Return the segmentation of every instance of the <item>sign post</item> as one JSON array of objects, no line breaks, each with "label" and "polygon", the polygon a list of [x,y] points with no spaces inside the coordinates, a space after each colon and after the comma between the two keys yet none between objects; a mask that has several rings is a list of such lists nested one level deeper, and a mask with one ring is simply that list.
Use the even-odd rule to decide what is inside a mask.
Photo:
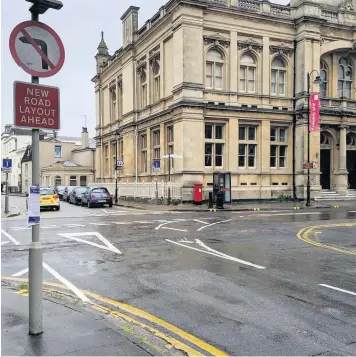
[{"label": "sign post", "polygon": [[170,153],[166,155],[161,156],[163,157],[161,158],[168,158],[168,195],[167,204],[170,205],[171,199],[171,159],[174,158],[182,158],[183,156],[178,154]]},{"label": "sign post", "polygon": [[158,173],[160,170],[160,159],[153,159],[153,162],[152,167],[154,172],[156,172],[156,181],[155,196],[156,204],[158,205]]},{"label": "sign post", "polygon": [[12,159],[3,159],[2,162],[2,172],[6,173],[5,193],[5,206],[4,213],[7,214],[9,213],[9,201],[8,182],[8,174],[11,173],[12,167]]},{"label": "sign post", "polygon": [[[59,0],[48,0],[44,3],[37,0],[27,0],[33,4],[30,9],[31,15],[31,21],[25,21],[16,26],[10,35],[9,44],[11,54],[16,63],[26,72],[31,75],[31,82],[34,86],[29,86],[24,90],[27,98],[23,97],[23,106],[27,105],[29,112],[17,113],[22,114],[20,123],[16,122],[17,116],[15,112],[15,124],[19,126],[32,127],[32,184],[30,190],[32,197],[32,212],[39,213],[39,186],[40,175],[39,154],[39,129],[45,129],[59,127],[59,119],[58,106],[57,113],[45,110],[51,109],[47,98],[39,85],[39,77],[49,77],[54,75],[62,68],[65,57],[63,43],[55,31],[44,23],[39,22],[39,14],[43,14],[50,8],[58,10],[64,5]],[[43,272],[43,248],[40,242],[39,225],[39,219],[35,218],[32,227],[32,239],[29,251],[29,334],[36,335],[43,333],[42,298]],[[35,110],[30,117],[31,112],[30,106]],[[16,95],[15,103],[19,106]],[[55,115],[57,115],[57,126],[56,121]],[[20,87],[24,87],[23,83]]]}]

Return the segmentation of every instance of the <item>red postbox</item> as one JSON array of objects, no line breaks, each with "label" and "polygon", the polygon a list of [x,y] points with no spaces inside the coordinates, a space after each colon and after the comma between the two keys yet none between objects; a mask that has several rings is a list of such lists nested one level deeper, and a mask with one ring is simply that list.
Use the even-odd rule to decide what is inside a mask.
[{"label": "red postbox", "polygon": [[203,185],[200,183],[196,183],[194,184],[193,199],[195,204],[202,204],[203,196],[203,188],[202,190]]}]

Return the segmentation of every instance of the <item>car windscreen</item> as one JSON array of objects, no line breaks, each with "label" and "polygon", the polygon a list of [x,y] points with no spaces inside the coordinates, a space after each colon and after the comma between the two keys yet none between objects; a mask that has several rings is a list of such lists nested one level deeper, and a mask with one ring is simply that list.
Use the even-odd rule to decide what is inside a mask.
[{"label": "car windscreen", "polygon": [[55,193],[56,192],[52,189],[40,189],[40,195],[54,195]]},{"label": "car windscreen", "polygon": [[58,186],[57,189],[57,191],[64,191],[65,190],[65,186]]},{"label": "car windscreen", "polygon": [[108,193],[108,190],[105,188],[95,188],[97,189],[93,189],[92,192],[93,193]]},{"label": "car windscreen", "polygon": [[76,193],[80,193],[80,194],[84,193],[87,189],[86,187],[81,187],[76,189]]},{"label": "car windscreen", "polygon": [[69,192],[73,191],[74,188],[76,188],[76,186],[69,186],[67,187],[68,191]]}]

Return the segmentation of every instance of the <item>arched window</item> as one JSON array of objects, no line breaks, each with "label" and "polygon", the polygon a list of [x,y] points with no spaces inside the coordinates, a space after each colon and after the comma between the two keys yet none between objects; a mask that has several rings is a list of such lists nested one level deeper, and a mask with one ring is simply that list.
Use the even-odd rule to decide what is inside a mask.
[{"label": "arched window", "polygon": [[356,148],[356,133],[351,132],[347,134],[346,139],[346,144],[347,146],[351,146]]},{"label": "arched window", "polygon": [[271,95],[282,96],[284,97],[286,94],[286,66],[284,61],[281,57],[277,57],[272,61],[271,78]]},{"label": "arched window", "polygon": [[152,63],[152,73],[153,77],[152,88],[152,102],[154,103],[159,100],[160,96],[160,61],[156,59]]},{"label": "arched window", "polygon": [[321,132],[320,137],[320,145],[323,147],[329,147],[331,145],[331,141],[330,134],[326,132]]},{"label": "arched window", "polygon": [[240,92],[255,93],[256,91],[256,63],[255,58],[251,55],[247,53],[241,56],[240,63]]},{"label": "arched window", "polygon": [[56,187],[61,185],[61,177],[59,176],[55,176],[55,180],[54,185]]},{"label": "arched window", "polygon": [[321,78],[320,87],[320,96],[323,97],[327,97],[327,93],[328,77],[327,66],[325,62],[321,60],[320,65],[320,80]]},{"label": "arched window", "polygon": [[147,79],[146,68],[140,68],[139,73],[139,79],[140,83],[138,84],[140,85],[139,90],[139,99],[140,109],[142,109],[146,107],[147,105]]},{"label": "arched window", "polygon": [[206,69],[206,88],[211,88],[220,90],[223,89],[223,72],[224,58],[221,52],[215,49],[211,49],[207,52]]},{"label": "arched window", "polygon": [[353,70],[352,66],[351,61],[347,58],[342,57],[339,62],[338,73],[338,95],[340,98],[342,97],[350,99],[351,98],[352,80]]}]

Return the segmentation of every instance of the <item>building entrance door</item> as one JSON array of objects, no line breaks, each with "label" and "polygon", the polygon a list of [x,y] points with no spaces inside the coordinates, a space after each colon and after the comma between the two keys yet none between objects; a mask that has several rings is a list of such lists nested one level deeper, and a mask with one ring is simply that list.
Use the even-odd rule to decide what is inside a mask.
[{"label": "building entrance door", "polygon": [[320,150],[320,169],[321,173],[320,178],[320,182],[322,189],[328,189],[329,191],[331,184],[330,176],[331,160],[331,154],[330,156],[331,151],[327,149],[322,149],[324,150]]},{"label": "building entrance door", "polygon": [[356,189],[356,151],[354,150],[348,150],[347,153],[347,161],[348,179],[349,189]]}]

